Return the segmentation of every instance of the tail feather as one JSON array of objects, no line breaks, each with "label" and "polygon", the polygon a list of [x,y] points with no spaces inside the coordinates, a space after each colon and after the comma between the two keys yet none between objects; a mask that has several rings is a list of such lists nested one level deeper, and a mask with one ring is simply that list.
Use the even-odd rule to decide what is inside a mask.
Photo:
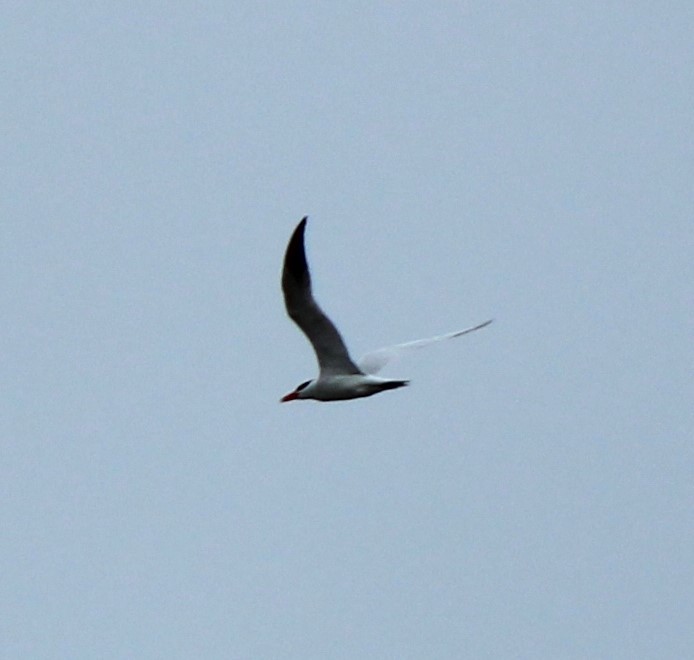
[{"label": "tail feather", "polygon": [[396,389],[402,387],[409,385],[409,380],[392,380],[382,384],[381,387],[384,390]]}]

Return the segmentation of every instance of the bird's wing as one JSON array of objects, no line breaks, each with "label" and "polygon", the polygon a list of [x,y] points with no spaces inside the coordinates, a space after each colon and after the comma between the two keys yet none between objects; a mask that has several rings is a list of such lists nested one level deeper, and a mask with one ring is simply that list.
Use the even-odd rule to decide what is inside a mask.
[{"label": "bird's wing", "polygon": [[490,324],[493,320],[489,320],[481,324],[466,329],[429,338],[412,341],[376,350],[363,356],[357,363],[362,372],[368,374],[374,374],[381,370],[386,364],[398,358],[411,349],[417,349],[445,340],[455,338],[482,328]]},{"label": "bird's wing", "polygon": [[321,374],[360,374],[361,372],[351,359],[345,344],[338,330],[317,304],[312,295],[311,280],[305,253],[304,236],[307,217],[304,217],[293,232],[285,254],[282,278],[282,286],[287,313],[305,334],[314,348]]}]

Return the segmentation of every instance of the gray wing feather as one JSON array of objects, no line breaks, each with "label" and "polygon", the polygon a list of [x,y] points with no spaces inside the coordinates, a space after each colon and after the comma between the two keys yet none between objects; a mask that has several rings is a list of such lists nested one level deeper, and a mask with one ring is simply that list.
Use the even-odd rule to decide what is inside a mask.
[{"label": "gray wing feather", "polygon": [[360,374],[361,372],[351,359],[343,339],[336,327],[320,308],[312,296],[311,280],[305,253],[304,236],[307,217],[304,217],[293,232],[286,251],[282,277],[282,286],[286,308],[289,316],[300,328],[313,346],[318,362],[321,374]]},{"label": "gray wing feather", "polygon": [[388,363],[398,358],[404,353],[412,349],[422,348],[431,344],[461,336],[487,326],[493,321],[489,320],[481,324],[462,330],[434,337],[412,341],[376,350],[365,355],[357,362],[359,367],[365,374],[373,374],[379,371]]}]

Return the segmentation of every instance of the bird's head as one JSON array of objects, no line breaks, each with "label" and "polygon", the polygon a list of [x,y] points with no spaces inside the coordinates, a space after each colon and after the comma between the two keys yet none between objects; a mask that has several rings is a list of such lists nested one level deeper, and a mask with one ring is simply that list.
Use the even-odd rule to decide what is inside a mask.
[{"label": "bird's head", "polygon": [[286,402],[299,399],[311,398],[306,391],[306,388],[313,383],[312,379],[304,382],[297,386],[295,390],[286,395],[281,398],[280,402]]}]

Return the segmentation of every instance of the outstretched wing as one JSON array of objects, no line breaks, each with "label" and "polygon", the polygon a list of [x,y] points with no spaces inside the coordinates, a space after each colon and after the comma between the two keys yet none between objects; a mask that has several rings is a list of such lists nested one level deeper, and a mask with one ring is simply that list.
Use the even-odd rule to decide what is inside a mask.
[{"label": "outstretched wing", "polygon": [[381,370],[386,364],[398,358],[403,354],[412,349],[422,348],[431,344],[461,336],[487,326],[493,321],[489,320],[481,324],[466,329],[429,338],[412,341],[376,350],[365,355],[358,361],[358,365],[362,372],[369,374],[374,374]]},{"label": "outstretched wing", "polygon": [[314,349],[322,374],[357,374],[361,373],[350,357],[345,344],[338,330],[317,304],[312,295],[311,280],[305,253],[304,236],[307,217],[304,217],[293,232],[286,251],[282,277],[282,286],[287,313],[308,338]]}]

